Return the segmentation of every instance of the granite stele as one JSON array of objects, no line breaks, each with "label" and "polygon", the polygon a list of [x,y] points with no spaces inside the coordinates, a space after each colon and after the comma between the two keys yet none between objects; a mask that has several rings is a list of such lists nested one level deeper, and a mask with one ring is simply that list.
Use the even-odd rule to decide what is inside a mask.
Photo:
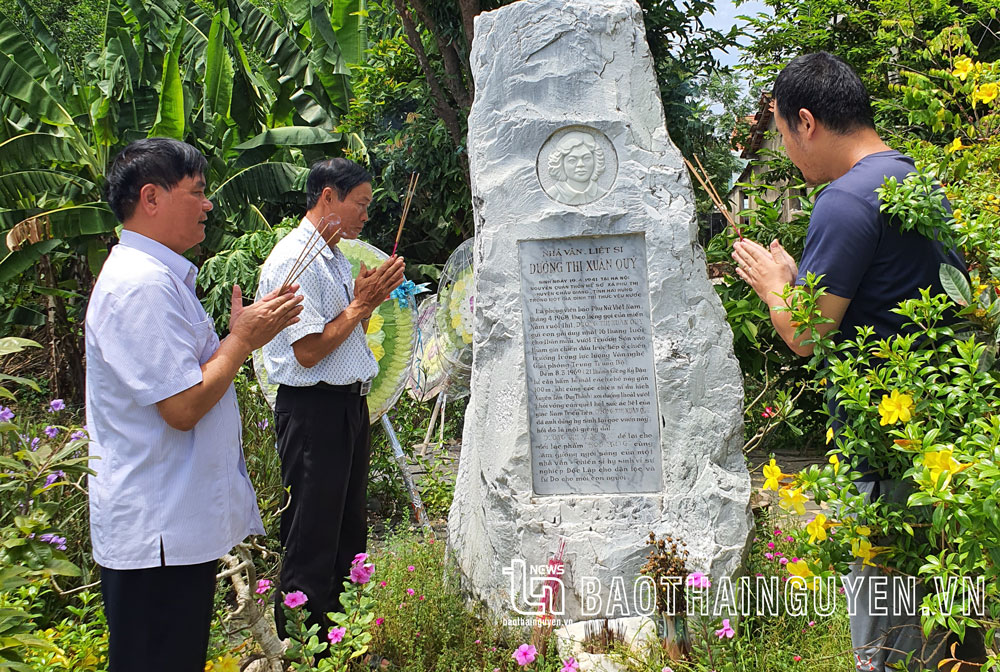
[{"label": "granite stele", "polygon": [[449,544],[471,594],[502,615],[538,613],[546,565],[564,543],[562,586],[547,608],[568,619],[630,615],[647,611],[649,597],[634,589],[649,533],[683,539],[690,553],[689,570],[731,576],[740,565],[750,532],[750,480],[742,454],[742,384],[723,308],[707,276],[704,253],[696,241],[693,192],[681,155],[669,139],[638,5],[631,0],[523,0],[477,17],[471,58],[477,94],[469,119],[469,149],[476,220],[474,365],[456,490],[449,520]]}]

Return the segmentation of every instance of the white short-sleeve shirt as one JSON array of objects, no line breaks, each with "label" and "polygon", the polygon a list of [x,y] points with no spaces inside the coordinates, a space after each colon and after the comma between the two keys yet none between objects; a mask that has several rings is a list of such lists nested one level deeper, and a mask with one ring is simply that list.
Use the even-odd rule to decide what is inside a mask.
[{"label": "white short-sleeve shirt", "polygon": [[[344,385],[371,380],[380,370],[370,349],[362,325],[357,325],[343,343],[312,367],[303,367],[294,356],[292,344],[306,335],[322,332],[327,324],[343,312],[354,298],[354,282],[350,263],[340,251],[321,243],[322,250],[298,278],[303,309],[299,315],[300,321],[286,328],[263,348],[264,362],[270,383],[299,387],[310,386],[322,382],[333,385]],[[306,218],[301,224],[277,243],[262,267],[257,296],[263,296],[281,285],[309,240],[314,228]]]},{"label": "white short-sleeve shirt", "polygon": [[98,473],[89,478],[91,536],[95,562],[110,569],[136,569],[161,566],[161,545],[165,565],[197,564],[218,559],[248,535],[264,533],[253,487],[248,476],[241,447],[241,422],[233,384],[191,431],[174,430],[163,420],[155,403],[202,382],[201,367],[220,346],[214,327],[195,294],[196,268],[188,260],[148,237],[124,229],[119,244],[113,248],[95,284],[86,315],[86,415],[91,441],[89,466]]}]

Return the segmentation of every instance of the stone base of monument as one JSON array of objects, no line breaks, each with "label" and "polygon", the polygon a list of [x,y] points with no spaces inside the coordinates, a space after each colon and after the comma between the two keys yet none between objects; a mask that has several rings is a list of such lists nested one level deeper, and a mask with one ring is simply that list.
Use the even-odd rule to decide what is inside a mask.
[{"label": "stone base of monument", "polygon": [[[579,621],[559,627],[555,632],[558,653],[561,660],[573,656],[579,666],[579,672],[624,672],[627,668],[609,653],[588,653],[584,651],[588,631],[597,627],[604,627],[604,618],[595,620]],[[607,619],[607,628],[611,631],[621,633],[624,640],[636,655],[642,655],[657,642],[657,631],[654,622],[647,616]]]}]

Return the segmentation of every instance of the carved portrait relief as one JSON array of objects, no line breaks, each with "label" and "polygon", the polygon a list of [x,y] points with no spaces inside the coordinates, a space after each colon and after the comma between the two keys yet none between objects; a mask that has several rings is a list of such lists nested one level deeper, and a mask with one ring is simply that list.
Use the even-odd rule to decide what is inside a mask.
[{"label": "carved portrait relief", "polygon": [[617,158],[611,142],[603,133],[592,128],[581,126],[574,126],[561,129],[552,135],[544,144],[539,153],[537,168],[540,182],[547,195],[555,201],[568,205],[581,205],[597,200],[609,192],[617,172]]}]

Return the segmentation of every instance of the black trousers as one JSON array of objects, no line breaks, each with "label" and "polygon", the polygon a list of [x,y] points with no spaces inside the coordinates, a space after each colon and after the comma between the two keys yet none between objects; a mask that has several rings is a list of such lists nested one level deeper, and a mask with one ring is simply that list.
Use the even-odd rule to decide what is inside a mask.
[{"label": "black trousers", "polygon": [[133,570],[120,570],[101,568],[101,587],[109,633],[109,672],[204,672],[216,583],[217,561],[193,565],[167,566]]},{"label": "black trousers", "polygon": [[367,523],[366,492],[370,461],[370,426],[366,399],[358,394],[315,387],[292,387],[281,385],[278,390],[275,408],[278,451],[280,455],[283,486],[290,488],[291,504],[281,515],[280,538],[284,551],[279,590],[275,591],[275,618],[279,637],[286,638],[284,611],[281,605],[283,594],[298,590],[306,594],[310,618],[307,624],[320,624],[319,638],[322,642],[330,625],[325,613],[340,610],[339,597],[355,555],[366,551],[367,544]]}]

